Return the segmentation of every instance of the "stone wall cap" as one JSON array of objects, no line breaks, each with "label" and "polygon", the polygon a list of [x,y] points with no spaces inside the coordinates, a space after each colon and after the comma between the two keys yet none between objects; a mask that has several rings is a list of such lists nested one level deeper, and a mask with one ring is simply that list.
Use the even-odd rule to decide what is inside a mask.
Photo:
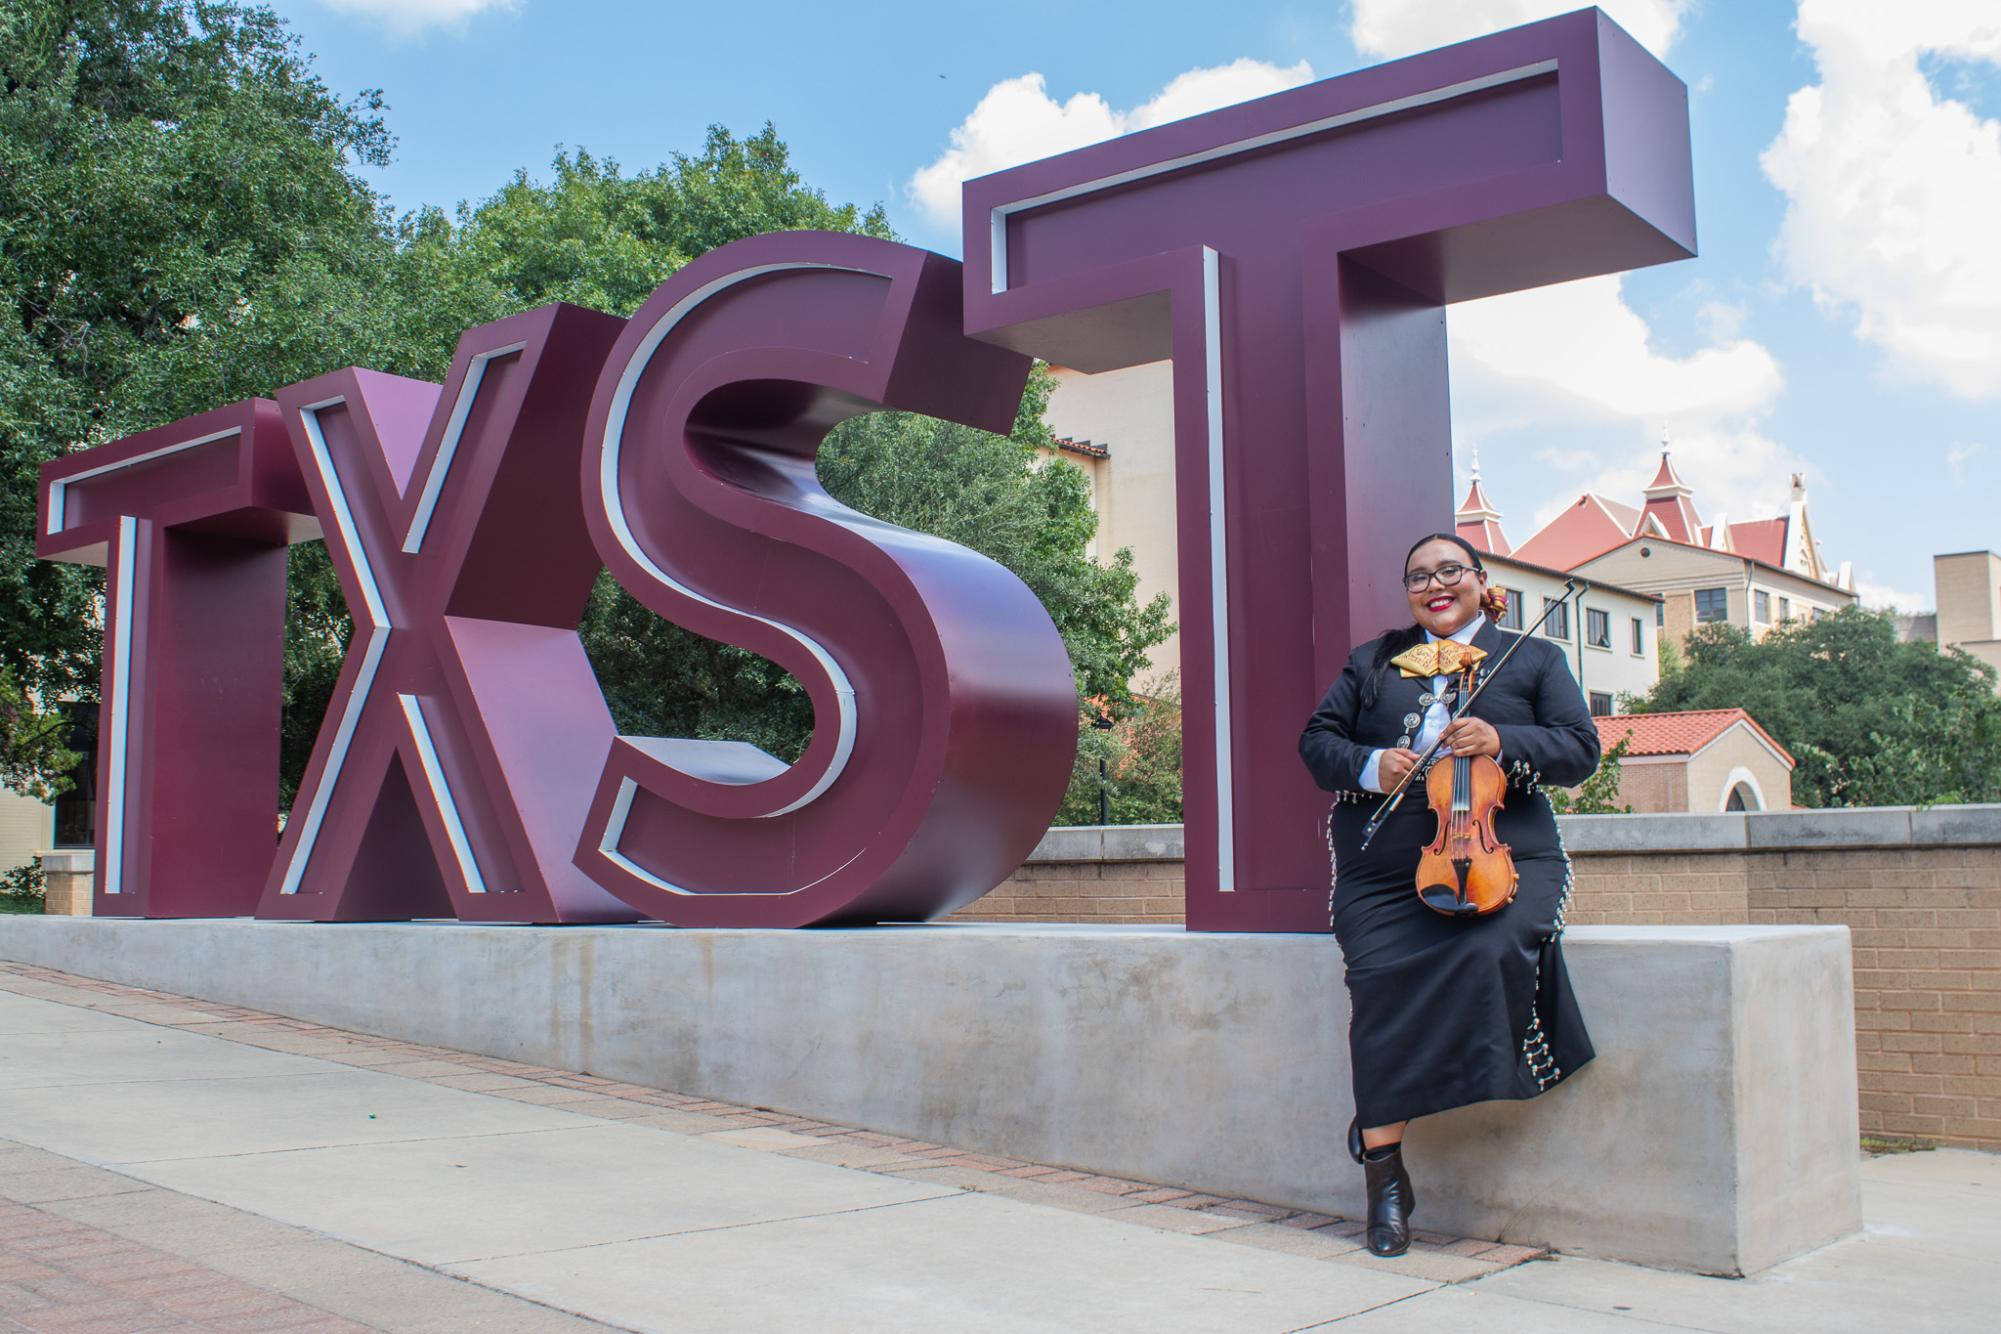
[{"label": "stone wall cap", "polygon": [[1909,846],[1912,841],[1912,808],[1906,807],[1814,809],[1750,813],[1746,818],[1750,846],[1755,849],[1804,849],[1867,846]]},{"label": "stone wall cap", "polygon": [[1028,858],[1029,862],[1066,861],[1137,861],[1182,860],[1184,856],[1183,826],[1177,823],[1168,824],[1052,827]]},{"label": "stone wall cap", "polygon": [[[1560,816],[1558,822],[1567,850],[1573,854],[1593,854],[1758,851],[1859,847],[2001,846],[2001,803],[1916,807],[1904,806],[1800,809],[1767,812],[1659,813]],[[1029,862],[1168,861],[1183,859],[1185,844],[1180,824],[1064,827],[1048,830]]]},{"label": "stone wall cap", "polygon": [[1910,813],[1912,843],[1920,846],[1949,845],[2001,845],[2001,804],[1967,804],[1913,809]]},{"label": "stone wall cap", "polygon": [[1570,815],[1559,817],[1559,828],[1567,851],[1574,853],[1604,853],[1682,851],[1743,851],[1748,845],[1745,814],[1737,813],[1708,814],[1662,813],[1654,814]]},{"label": "stone wall cap", "polygon": [[1571,926],[1564,928],[1565,945],[1626,944],[1652,946],[1667,944],[1710,944],[1727,945],[1775,943],[1806,937],[1848,938],[1849,928],[1841,924],[1794,924],[1630,925],[1609,924]]},{"label": "stone wall cap", "polygon": [[94,872],[95,858],[94,849],[60,849],[40,854],[39,860],[45,874],[87,874]]}]

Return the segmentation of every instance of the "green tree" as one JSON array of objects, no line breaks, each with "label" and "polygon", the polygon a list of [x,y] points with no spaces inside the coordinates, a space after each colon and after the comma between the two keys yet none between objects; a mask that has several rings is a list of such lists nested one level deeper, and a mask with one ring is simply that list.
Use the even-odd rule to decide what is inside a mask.
[{"label": "green tree", "polygon": [[5,666],[0,664],[0,785],[43,801],[51,801],[70,786],[66,774],[80,758],[63,746],[63,715],[56,709],[40,710],[24,695]]},{"label": "green tree", "polygon": [[1623,737],[1602,752],[1600,764],[1590,777],[1575,789],[1549,788],[1548,794],[1553,811],[1558,814],[1622,814],[1631,812],[1631,806],[1620,804],[1621,762],[1629,747],[1630,737]]},{"label": "green tree", "polygon": [[[699,155],[678,154],[660,168],[634,175],[581,151],[559,153],[547,185],[521,174],[485,203],[461,209],[450,224],[435,211],[406,222],[398,280],[411,289],[438,292],[435,337],[519,310],[559,299],[627,316],[684,262],[730,240],[776,230],[811,228],[890,237],[882,210],[832,204],[802,182],[772,125],[743,140],[713,126]],[[1013,431],[1005,437],[907,413],[882,412],[855,419],[832,431],[820,454],[819,475],[833,497],[866,514],[965,544],[1014,570],[1048,607],[1070,651],[1081,692],[1124,710],[1147,653],[1172,631],[1165,597],[1140,606],[1129,552],[1102,566],[1086,554],[1096,524],[1083,474],[1069,464],[1041,458],[1054,444],[1042,416],[1054,379],[1038,370],[1024,393]],[[606,576],[595,588],[581,631],[620,728],[631,733],[745,739],[788,761],[802,753],[813,723],[810,703],[799,684],[774,664],[745,650],[700,638],[658,618]]]},{"label": "green tree", "polygon": [[[42,461],[345,363],[393,364],[379,282],[395,246],[354,166],[386,161],[391,145],[374,92],[344,103],[327,91],[283,23],[265,8],[212,0],[11,0],[0,8],[0,297],[12,317],[0,321],[0,662],[25,704],[0,718],[0,743],[17,755],[33,752],[21,738],[46,733],[55,701],[95,694],[98,638],[96,573],[33,558],[35,476]],[[44,784],[60,774],[62,750],[44,746],[26,766]]]},{"label": "green tree", "polygon": [[[11,679],[0,747],[20,782],[55,780],[64,762],[52,702],[95,693],[100,579],[92,572],[33,559],[35,470],[49,458],[350,364],[438,380],[462,329],[558,299],[626,315],[687,260],[740,236],[799,227],[891,236],[882,210],[833,204],[803,182],[771,125],[744,139],[712,127],[701,149],[635,175],[582,151],[559,153],[547,185],[520,173],[482,204],[391,219],[355,169],[387,161],[392,145],[377,92],[342,102],[317,79],[295,36],[267,8],[231,0],[14,0],[0,10],[0,292],[16,316],[0,323],[0,668]],[[1095,523],[1079,473],[1037,460],[1048,381],[1036,380],[1012,436],[994,436],[898,413],[852,422],[829,440],[822,462],[834,494],[884,519],[967,542],[1017,571],[1045,601],[1070,647],[1082,690],[1124,709],[1135,668],[1168,631],[1165,602],[1139,607],[1129,558],[1101,568],[1084,555]],[[811,713],[799,687],[769,662],[660,623],[608,580],[600,582],[582,628],[621,724],[630,730],[743,737],[791,758],[803,744]],[[284,795],[297,783],[352,629],[325,552],[310,546],[293,553],[288,620]]]},{"label": "green tree", "polygon": [[1144,695],[1134,697],[1121,715],[1099,714],[1088,701],[1081,722],[1078,752],[1069,786],[1054,824],[1068,825],[1176,823],[1182,820],[1182,717],[1178,674],[1170,673]]},{"label": "green tree", "polygon": [[1832,615],[1780,625],[1756,641],[1741,629],[1720,624],[1703,625],[1683,644],[1683,665],[1631,706],[1638,712],[1741,707],[1794,755],[1793,800],[1806,807],[1980,802],[2001,799],[2001,700],[1995,699],[1995,670],[1957,649],[1940,650],[1928,642],[1899,642],[1890,614],[1848,608]]}]

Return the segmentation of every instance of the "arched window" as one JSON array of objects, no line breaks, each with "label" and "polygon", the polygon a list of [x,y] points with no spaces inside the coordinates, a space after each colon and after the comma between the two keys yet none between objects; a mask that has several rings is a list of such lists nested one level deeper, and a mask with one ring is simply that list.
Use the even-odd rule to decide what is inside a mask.
[{"label": "arched window", "polygon": [[1761,809],[1757,794],[1747,783],[1737,782],[1730,790],[1724,806],[1724,811],[1755,811]]}]

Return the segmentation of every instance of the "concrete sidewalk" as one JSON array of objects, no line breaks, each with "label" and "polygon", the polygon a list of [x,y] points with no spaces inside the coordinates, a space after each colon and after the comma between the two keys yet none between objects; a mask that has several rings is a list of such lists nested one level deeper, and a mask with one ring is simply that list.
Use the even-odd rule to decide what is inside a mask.
[{"label": "concrete sidewalk", "polygon": [[1361,1252],[1351,1224],[997,1160],[592,1079],[424,1049],[13,967],[0,972],[0,1135],[0,1273],[0,1329],[760,1330],[1528,1330],[1987,1330],[2001,1304],[2001,1272],[1985,1254],[2001,1231],[2001,1158],[1946,1152],[1879,1159],[1865,1166],[1869,1233],[1747,1281],[1713,1280],[1574,1259],[1519,1264],[1529,1253],[1434,1237],[1411,1258],[1379,1262]]}]

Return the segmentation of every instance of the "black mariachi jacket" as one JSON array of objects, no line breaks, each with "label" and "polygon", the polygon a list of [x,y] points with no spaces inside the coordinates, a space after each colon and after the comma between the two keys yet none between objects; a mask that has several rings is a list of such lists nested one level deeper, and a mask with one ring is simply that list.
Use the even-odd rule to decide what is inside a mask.
[{"label": "black mariachi jacket", "polygon": [[[1528,638],[1475,702],[1469,714],[1493,725],[1502,743],[1499,761],[1512,787],[1531,793],[1542,785],[1575,786],[1590,776],[1600,763],[1600,738],[1581,691],[1556,644],[1541,638]],[[1380,639],[1358,646],[1303,731],[1299,743],[1300,755],[1320,788],[1339,794],[1362,793],[1360,775],[1374,749],[1409,745],[1420,729],[1432,687],[1432,678],[1406,678],[1393,666],[1382,667],[1377,698],[1365,710],[1360,699]],[[1519,635],[1499,630],[1485,619],[1471,642],[1489,655],[1479,667],[1486,673]]]}]

